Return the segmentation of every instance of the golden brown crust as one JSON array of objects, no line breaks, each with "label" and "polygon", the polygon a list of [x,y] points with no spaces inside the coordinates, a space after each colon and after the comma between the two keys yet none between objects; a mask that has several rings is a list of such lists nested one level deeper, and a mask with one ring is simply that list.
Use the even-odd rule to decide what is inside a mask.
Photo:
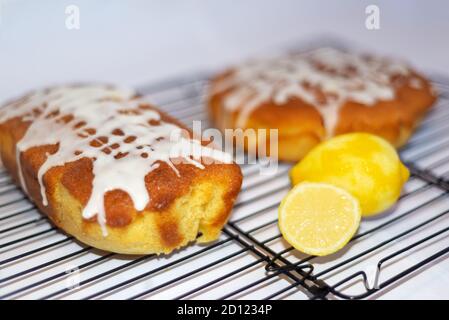
[{"label": "golden brown crust", "polygon": [[[49,205],[43,206],[37,174],[40,167],[45,161],[47,155],[57,151],[58,145],[46,145],[28,149],[20,155],[23,176],[29,196],[44,213],[58,226],[81,241],[98,248],[121,253],[133,254],[168,253],[196,239],[198,233],[202,233],[198,241],[210,241],[216,239],[227,220],[241,186],[242,178],[239,166],[235,164],[216,164],[206,165],[204,170],[188,164],[175,165],[179,172],[179,176],[165,163],[161,162],[159,167],[148,174],[145,178],[145,184],[151,200],[143,212],[137,212],[129,195],[121,190],[113,190],[106,193],[104,199],[105,210],[107,221],[108,234],[105,238],[95,218],[88,220],[82,218],[82,210],[91,195],[93,176],[91,159],[85,158],[50,169],[43,178]],[[30,124],[17,117],[0,124],[0,152],[5,167],[12,175],[14,180],[18,185],[19,179],[16,158],[16,146],[25,133]],[[162,113],[162,120],[180,125],[177,121]]]},{"label": "golden brown crust", "polygon": [[[371,106],[348,101],[341,106],[338,122],[334,131],[334,135],[358,131],[372,133],[383,137],[395,146],[399,147],[405,144],[425,114],[437,99],[428,80],[411,70],[409,75],[401,80],[399,85],[395,86],[395,99],[388,101],[379,101]],[[259,104],[249,116],[244,129],[250,128],[259,129],[279,129],[279,159],[287,161],[298,161],[312,148],[326,137],[326,132],[321,115],[317,109],[299,98],[290,98],[285,104],[280,104],[270,101]],[[241,108],[237,108],[230,115],[224,106],[225,98],[237,88],[233,87],[224,91],[217,90],[219,83],[233,74],[233,70],[229,70],[211,80],[210,92],[208,102],[209,115],[213,123],[220,129],[237,127],[237,121]],[[410,86],[408,79],[419,78],[422,85],[419,89]]]}]

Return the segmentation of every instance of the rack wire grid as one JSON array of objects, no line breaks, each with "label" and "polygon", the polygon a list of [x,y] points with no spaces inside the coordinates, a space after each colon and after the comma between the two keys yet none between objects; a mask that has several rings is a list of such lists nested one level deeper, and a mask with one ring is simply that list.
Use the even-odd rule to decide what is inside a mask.
[{"label": "rack wire grid", "polygon": [[[386,213],[371,219],[364,219],[357,234],[342,251],[327,257],[307,256],[295,250],[283,240],[277,226],[277,208],[281,199],[290,189],[288,174],[290,164],[280,163],[276,174],[269,176],[259,174],[259,165],[243,165],[244,180],[241,193],[233,210],[233,214],[218,241],[205,245],[191,245],[167,256],[146,255],[137,257],[104,252],[85,245],[58,230],[35,207],[11,181],[4,169],[0,173],[0,299],[335,299],[378,298],[392,292],[415,292],[410,297],[449,297],[449,278],[443,269],[449,250],[448,232],[449,228],[449,80],[442,77],[432,77],[434,85],[440,91],[440,98],[417,132],[400,153],[412,174],[397,205]],[[207,121],[204,103],[208,74],[202,74],[141,88],[141,92],[147,95],[164,110],[188,124],[195,120]],[[433,288],[428,285],[429,279],[433,279]]]}]

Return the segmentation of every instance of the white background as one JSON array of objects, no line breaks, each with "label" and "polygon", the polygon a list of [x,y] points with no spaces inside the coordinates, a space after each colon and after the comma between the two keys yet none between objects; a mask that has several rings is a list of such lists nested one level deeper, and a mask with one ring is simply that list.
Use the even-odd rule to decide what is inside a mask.
[{"label": "white background", "polygon": [[[56,83],[78,81],[105,81],[133,86],[194,71],[222,67],[233,62],[300,41],[312,39],[317,36],[336,35],[368,50],[403,57],[423,70],[435,70],[449,74],[449,2],[442,0],[425,1],[421,0],[386,1],[362,0],[311,0],[307,1],[295,0],[155,0],[151,1],[123,0],[27,0],[0,0],[0,102],[20,94],[25,90]],[[365,25],[365,7],[370,4],[377,4],[380,8],[380,30],[366,30]],[[68,4],[76,4],[80,10],[81,30],[68,30],[65,25],[66,16],[65,9]]]}]

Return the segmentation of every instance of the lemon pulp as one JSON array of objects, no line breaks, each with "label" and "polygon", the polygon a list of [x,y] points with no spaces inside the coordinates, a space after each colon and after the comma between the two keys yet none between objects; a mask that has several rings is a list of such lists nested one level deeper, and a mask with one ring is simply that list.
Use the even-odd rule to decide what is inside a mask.
[{"label": "lemon pulp", "polygon": [[295,248],[300,251],[311,255],[322,256],[334,253],[343,247],[352,237],[360,225],[361,211],[359,203],[357,199],[345,190],[328,184],[318,183],[300,183],[291,190],[283,200],[279,208],[279,227],[284,238],[288,242]]}]

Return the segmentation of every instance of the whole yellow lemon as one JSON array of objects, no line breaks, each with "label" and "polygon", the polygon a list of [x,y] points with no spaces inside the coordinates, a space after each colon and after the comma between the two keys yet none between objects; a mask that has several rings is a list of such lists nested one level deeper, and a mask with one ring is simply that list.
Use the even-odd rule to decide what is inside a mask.
[{"label": "whole yellow lemon", "polygon": [[409,177],[409,171],[401,162],[395,148],[385,140],[377,136],[366,133],[351,133],[334,137],[316,146],[304,159],[294,166],[290,173],[291,179],[294,185],[304,181],[328,183],[344,189],[353,195],[359,200],[363,216],[369,216],[377,214],[389,208],[398,200],[403,186]]}]

